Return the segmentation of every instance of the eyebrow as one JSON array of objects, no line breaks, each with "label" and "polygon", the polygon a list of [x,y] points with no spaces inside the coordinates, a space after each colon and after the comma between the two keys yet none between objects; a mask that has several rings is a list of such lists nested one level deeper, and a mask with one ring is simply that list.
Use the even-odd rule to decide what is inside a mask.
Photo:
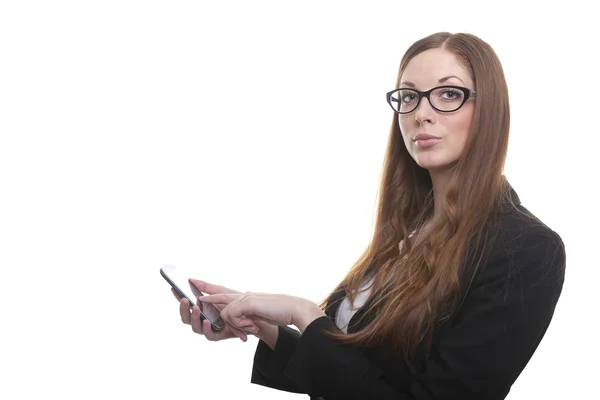
[{"label": "eyebrow", "polygon": [[[458,79],[459,80],[464,84],[465,84],[463,80],[460,78],[454,75],[451,75],[440,78],[438,81],[439,83],[443,83],[452,78]],[[415,84],[409,81],[404,81],[399,85],[404,86],[406,86],[414,88],[415,86]]]}]

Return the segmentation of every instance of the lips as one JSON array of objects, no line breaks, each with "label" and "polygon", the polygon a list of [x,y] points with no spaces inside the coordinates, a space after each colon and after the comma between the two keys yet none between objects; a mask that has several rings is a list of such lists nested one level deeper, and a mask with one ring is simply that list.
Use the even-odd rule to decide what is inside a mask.
[{"label": "lips", "polygon": [[417,134],[413,140],[413,141],[424,140],[436,139],[440,139],[441,138],[428,134],[424,133],[421,133]]},{"label": "lips", "polygon": [[438,143],[441,139],[441,138],[429,134],[423,133],[419,133],[421,134],[416,135],[414,139],[414,141],[418,147],[423,148],[428,148],[433,146]]}]

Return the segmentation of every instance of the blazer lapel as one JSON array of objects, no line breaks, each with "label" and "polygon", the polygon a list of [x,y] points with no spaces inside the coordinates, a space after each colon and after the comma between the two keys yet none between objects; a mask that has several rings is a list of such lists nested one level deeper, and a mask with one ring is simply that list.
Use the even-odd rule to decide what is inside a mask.
[{"label": "blazer lapel", "polygon": [[[363,306],[358,309],[349,322],[348,333],[354,333],[366,327],[375,317],[375,311],[367,312],[375,300],[379,296],[370,296]],[[339,286],[334,292],[325,309],[325,314],[335,323],[337,313],[342,302],[346,296],[346,293],[343,287]]]},{"label": "blazer lapel", "polygon": [[331,320],[335,322],[337,312],[341,303],[346,295],[344,288],[342,286],[338,286],[336,290],[335,290],[325,308],[325,313]]},{"label": "blazer lapel", "polygon": [[347,331],[350,333],[354,333],[359,331],[363,329],[369,325],[374,319],[376,315],[376,310],[369,310],[373,303],[378,297],[378,294],[374,294],[368,298],[366,302],[360,307],[352,317],[349,322]]}]

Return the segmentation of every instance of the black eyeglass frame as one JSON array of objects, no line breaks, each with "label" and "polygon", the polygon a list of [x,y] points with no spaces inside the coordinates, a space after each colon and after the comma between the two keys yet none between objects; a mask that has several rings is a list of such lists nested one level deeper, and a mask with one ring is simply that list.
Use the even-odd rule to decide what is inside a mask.
[{"label": "black eyeglass frame", "polygon": [[[395,113],[402,114],[408,114],[416,110],[420,103],[423,98],[427,98],[428,101],[432,108],[439,112],[454,112],[458,110],[471,98],[475,98],[477,93],[473,90],[465,87],[460,86],[446,85],[431,88],[430,90],[423,92],[413,88],[398,88],[386,93],[386,99],[388,103]],[[456,89],[462,91],[464,95],[462,103],[455,109],[450,111],[446,110],[441,110],[435,107],[432,103],[430,98],[430,94],[435,90],[439,89],[441,88],[449,88]],[[409,90],[418,94],[418,100],[415,106],[412,110],[404,112],[397,111],[392,104],[392,95],[397,92],[402,90]]]}]

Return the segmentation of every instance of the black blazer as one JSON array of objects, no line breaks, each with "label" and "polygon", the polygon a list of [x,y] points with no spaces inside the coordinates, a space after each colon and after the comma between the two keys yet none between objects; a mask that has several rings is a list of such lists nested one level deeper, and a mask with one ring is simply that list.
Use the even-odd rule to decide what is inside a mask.
[{"label": "black blazer", "polygon": [[[517,208],[499,215],[500,225],[488,260],[478,270],[462,304],[454,318],[435,335],[430,355],[415,359],[413,374],[400,354],[394,353],[389,346],[361,349],[340,344],[322,334],[323,329],[337,329],[334,322],[339,301],[346,293],[339,287],[325,311],[327,316],[313,321],[302,334],[288,327],[279,327],[279,335],[274,351],[260,340],[255,354],[251,382],[277,389],[329,400],[366,399],[391,400],[424,399],[476,399],[493,400],[505,398],[514,382],[527,364],[547,330],[562,289],[565,271],[565,248],[560,236],[541,222],[521,204],[515,192],[510,189]],[[377,315],[364,315],[372,298],[352,317],[347,332],[356,332],[366,326]]]}]

